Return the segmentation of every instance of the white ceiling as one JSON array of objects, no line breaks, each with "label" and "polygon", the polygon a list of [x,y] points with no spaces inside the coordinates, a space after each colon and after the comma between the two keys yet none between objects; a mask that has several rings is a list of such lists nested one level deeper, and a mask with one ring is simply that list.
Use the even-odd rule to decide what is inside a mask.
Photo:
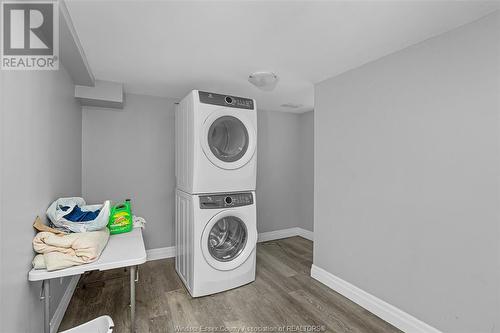
[{"label": "white ceiling", "polygon": [[[67,6],[93,72],[98,79],[124,82],[126,92],[180,98],[193,88],[255,98],[259,107],[267,110],[301,112],[312,110],[314,103],[314,84],[321,81],[421,41],[477,19],[499,8],[499,2],[467,1],[325,1],[321,2],[303,1],[252,1],[213,2],[171,1],[100,1],[66,0]],[[264,70],[273,71],[281,77],[277,87],[273,92],[261,92],[246,81],[249,73]],[[280,107],[285,103],[302,104],[303,108],[291,109]]]}]

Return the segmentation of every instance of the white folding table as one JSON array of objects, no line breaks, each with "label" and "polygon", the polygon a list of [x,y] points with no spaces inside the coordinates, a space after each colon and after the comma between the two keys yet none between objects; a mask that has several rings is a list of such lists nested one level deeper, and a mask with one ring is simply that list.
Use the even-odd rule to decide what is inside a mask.
[{"label": "white folding table", "polygon": [[110,236],[107,246],[103,251],[99,259],[91,263],[72,267],[56,271],[38,270],[33,269],[28,273],[28,281],[42,281],[42,294],[41,298],[44,302],[44,333],[50,333],[51,324],[50,321],[50,280],[52,279],[83,274],[83,273],[96,270],[103,271],[117,268],[130,267],[130,298],[131,320],[131,331],[135,332],[135,283],[138,279],[137,274],[137,266],[146,262],[146,253],[141,228],[134,228],[131,232],[120,234]]}]

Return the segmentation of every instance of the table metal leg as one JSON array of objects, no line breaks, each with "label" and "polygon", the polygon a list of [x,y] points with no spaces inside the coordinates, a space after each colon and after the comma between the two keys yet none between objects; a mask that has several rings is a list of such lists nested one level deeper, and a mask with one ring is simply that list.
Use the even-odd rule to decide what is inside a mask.
[{"label": "table metal leg", "polygon": [[44,333],[50,333],[50,280],[43,280],[42,284],[43,294],[41,298],[44,302]]},{"label": "table metal leg", "polygon": [[135,295],[135,291],[136,271],[136,266],[131,266],[130,269],[130,299],[131,319],[131,332],[134,333],[135,331],[135,308],[136,304]]}]

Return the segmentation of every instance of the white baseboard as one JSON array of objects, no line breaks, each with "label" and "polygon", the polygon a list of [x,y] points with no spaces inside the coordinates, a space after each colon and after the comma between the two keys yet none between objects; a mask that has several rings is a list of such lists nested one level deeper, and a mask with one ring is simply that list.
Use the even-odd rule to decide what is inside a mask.
[{"label": "white baseboard", "polygon": [[[313,232],[297,227],[292,228],[284,229],[269,232],[259,233],[258,236],[258,242],[262,242],[296,236],[300,236],[309,240],[313,241]],[[172,247],[167,247],[150,249],[146,251],[148,261],[155,260],[170,258],[175,257],[176,251],[175,246],[170,246]]]},{"label": "white baseboard", "polygon": [[160,248],[150,249],[146,251],[147,255],[147,260],[149,261],[175,257],[176,253],[176,249],[174,245],[170,247],[166,247]]},{"label": "white baseboard", "polygon": [[313,241],[313,232],[304,229],[299,227],[292,227],[294,228],[283,229],[269,232],[259,233],[258,238],[258,242],[262,242],[291,237],[296,236],[300,236],[309,240]]},{"label": "white baseboard", "polygon": [[302,237],[311,241],[315,240],[314,239],[314,233],[311,231],[298,227],[298,236]]},{"label": "white baseboard", "polygon": [[57,333],[65,313],[68,306],[79,281],[80,275],[73,275],[57,307],[51,320],[51,330],[50,328],[51,333]]},{"label": "white baseboard", "polygon": [[312,265],[311,272],[311,277],[324,284],[372,313],[406,333],[442,333],[433,327],[407,313],[380,299],[336,276],[317,266]]},{"label": "white baseboard", "polygon": [[283,229],[274,231],[259,233],[258,236],[258,242],[263,242],[278,239],[286,238],[296,236],[298,235],[298,228],[293,228]]}]

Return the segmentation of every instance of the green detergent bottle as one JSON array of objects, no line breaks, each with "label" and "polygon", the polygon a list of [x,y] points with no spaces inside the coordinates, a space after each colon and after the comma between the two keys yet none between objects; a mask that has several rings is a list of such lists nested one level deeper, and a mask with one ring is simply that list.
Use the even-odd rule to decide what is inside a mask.
[{"label": "green detergent bottle", "polygon": [[130,199],[126,199],[125,202],[114,205],[111,209],[108,225],[109,231],[110,229],[110,234],[117,234],[129,232],[133,229],[133,218],[131,210],[131,204]]}]

